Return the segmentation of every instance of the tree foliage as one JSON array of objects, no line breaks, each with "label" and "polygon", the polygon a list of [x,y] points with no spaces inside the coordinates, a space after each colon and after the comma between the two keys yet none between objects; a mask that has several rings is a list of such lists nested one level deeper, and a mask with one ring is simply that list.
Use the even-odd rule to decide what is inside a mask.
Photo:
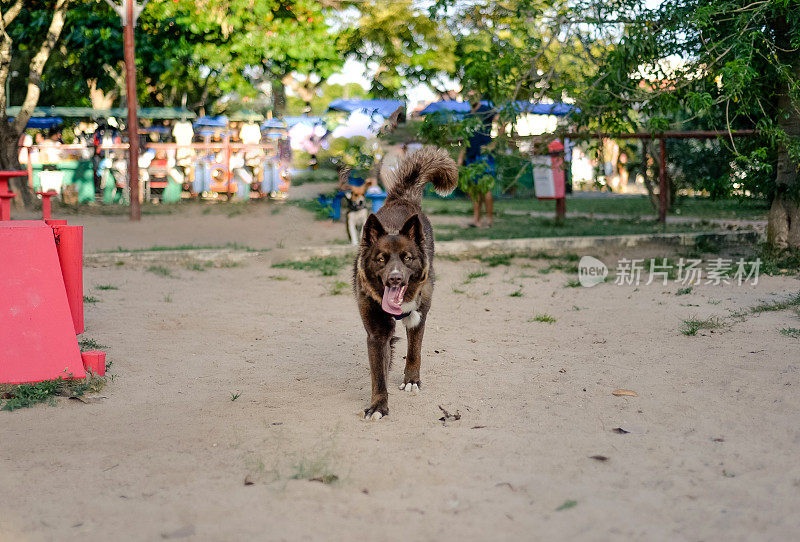
[{"label": "tree foliage", "polygon": [[[210,106],[229,94],[252,99],[259,93],[259,80],[265,77],[281,79],[296,77],[305,80],[313,75],[323,81],[343,63],[320,3],[306,0],[273,0],[256,3],[244,0],[152,0],[140,16],[136,30],[138,89],[140,103],[145,106],[178,106],[186,95],[187,106],[195,109]],[[93,87],[117,101],[124,89],[123,68],[122,29],[119,17],[103,0],[87,0],[75,4],[68,13],[62,45],[54,55],[46,73],[44,91],[48,102],[66,105],[89,105],[90,92]],[[16,39],[23,39],[45,19],[46,8],[22,10],[23,24],[17,26]]]},{"label": "tree foliage", "polygon": [[391,2],[369,1],[355,3],[357,14],[353,16],[343,15],[340,24],[343,28],[339,40],[340,47],[346,55],[351,55],[366,63],[371,72],[371,94],[375,97],[403,97],[405,87],[421,83],[429,85],[433,90],[443,93],[447,90],[441,78],[454,71],[454,38],[439,21],[430,17],[427,13],[415,6],[412,0],[399,0]]},{"label": "tree foliage", "polygon": [[[507,127],[511,129],[522,111],[521,103],[572,100],[597,69],[596,65],[606,45],[606,41],[591,33],[591,28],[575,24],[573,8],[565,0],[511,0],[507,2],[482,1],[463,3],[450,0],[441,0],[431,7],[431,15],[446,26],[455,43],[453,70],[446,74],[464,96],[478,97],[491,105],[489,116],[495,117],[500,128],[492,150],[499,164],[501,155],[512,163],[523,163],[512,133],[507,137]],[[427,116],[419,130],[420,137],[427,142],[443,146],[463,147],[476,130],[482,129],[483,120],[473,115],[458,115],[440,113]],[[478,180],[484,189],[490,175],[482,164],[464,168],[462,179],[464,187],[471,189]],[[498,175],[505,190],[518,181],[518,175]]]},{"label": "tree foliage", "polygon": [[596,72],[595,62],[605,47],[605,42],[598,36],[590,34],[590,29],[578,24],[573,20],[575,13],[566,0],[513,0],[506,2],[479,1],[464,4],[448,0],[441,0],[431,9],[435,16],[447,24],[456,41],[456,63],[452,77],[460,83],[464,91],[473,91],[496,104],[505,104],[519,100],[539,102],[546,98],[556,101],[573,98],[587,77]]},{"label": "tree foliage", "polygon": [[618,24],[620,41],[603,60],[603,67],[590,82],[581,100],[586,126],[619,130],[644,128],[655,131],[698,125],[711,129],[756,128],[761,136],[757,139],[745,142],[730,139],[731,156],[736,164],[729,176],[729,186],[742,179],[772,197],[773,205],[770,216],[769,239],[780,246],[800,246],[800,183],[797,176],[800,159],[800,10],[795,2],[783,0],[665,0],[656,8],[648,8],[645,2],[636,0],[618,0],[610,3],[590,0],[585,6],[595,24]]}]

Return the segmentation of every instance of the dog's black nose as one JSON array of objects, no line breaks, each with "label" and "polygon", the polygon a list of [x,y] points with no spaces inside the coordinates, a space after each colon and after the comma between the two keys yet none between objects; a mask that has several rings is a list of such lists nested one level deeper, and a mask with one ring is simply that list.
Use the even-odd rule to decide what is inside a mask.
[{"label": "dog's black nose", "polygon": [[388,283],[390,287],[396,287],[401,286],[403,279],[402,274],[398,272],[391,272],[388,278]]}]

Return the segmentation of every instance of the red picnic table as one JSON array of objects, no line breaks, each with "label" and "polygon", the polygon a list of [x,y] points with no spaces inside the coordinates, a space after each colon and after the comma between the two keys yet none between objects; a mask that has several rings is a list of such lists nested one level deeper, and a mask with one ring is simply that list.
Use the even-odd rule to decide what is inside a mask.
[{"label": "red picnic table", "polygon": [[24,170],[6,170],[4,171],[0,171],[0,221],[5,220],[10,220],[10,203],[12,198],[17,195],[9,191],[8,186],[9,178],[18,177],[28,177],[28,172]]}]

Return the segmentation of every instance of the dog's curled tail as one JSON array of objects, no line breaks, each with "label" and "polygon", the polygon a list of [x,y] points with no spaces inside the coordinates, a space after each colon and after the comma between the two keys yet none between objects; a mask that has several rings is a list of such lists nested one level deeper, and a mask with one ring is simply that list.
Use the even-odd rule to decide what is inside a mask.
[{"label": "dog's curled tail", "polygon": [[432,183],[436,192],[443,196],[451,194],[458,184],[458,169],[456,164],[445,149],[430,146],[426,146],[404,158],[395,172],[388,193],[387,200],[396,199],[403,199],[417,202],[421,200],[426,182]]}]

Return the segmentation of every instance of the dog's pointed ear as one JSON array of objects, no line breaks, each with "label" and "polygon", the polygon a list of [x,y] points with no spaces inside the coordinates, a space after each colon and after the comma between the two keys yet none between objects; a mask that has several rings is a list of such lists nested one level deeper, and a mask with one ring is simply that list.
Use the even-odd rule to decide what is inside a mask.
[{"label": "dog's pointed ear", "polygon": [[375,243],[378,239],[386,234],[385,229],[375,214],[371,213],[368,217],[364,225],[362,235],[362,244],[366,246],[370,246]]},{"label": "dog's pointed ear", "polygon": [[422,223],[418,214],[414,214],[406,220],[399,233],[409,238],[419,246],[422,247],[425,237],[422,225]]}]

